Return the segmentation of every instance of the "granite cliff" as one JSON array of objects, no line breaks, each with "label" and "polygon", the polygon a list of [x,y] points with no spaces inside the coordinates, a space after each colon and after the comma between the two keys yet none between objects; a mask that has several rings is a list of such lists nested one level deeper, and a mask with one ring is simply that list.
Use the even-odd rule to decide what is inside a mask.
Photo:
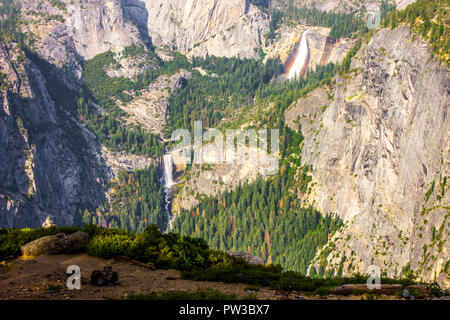
[{"label": "granite cliff", "polygon": [[334,89],[318,89],[299,101],[286,112],[286,120],[294,128],[299,122],[306,137],[303,153],[303,162],[314,166],[312,194],[304,201],[323,211],[337,213],[345,222],[344,228],[333,237],[317,256],[314,264],[317,269],[329,269],[338,274],[365,273],[370,265],[377,265],[391,276],[414,271],[425,281],[437,280],[448,287],[448,271],[449,211],[448,179],[449,171],[449,131],[448,106],[449,70],[430,57],[430,45],[412,35],[406,26],[392,30],[382,30],[376,33],[368,43],[364,44],[352,61],[350,76],[337,77]]}]

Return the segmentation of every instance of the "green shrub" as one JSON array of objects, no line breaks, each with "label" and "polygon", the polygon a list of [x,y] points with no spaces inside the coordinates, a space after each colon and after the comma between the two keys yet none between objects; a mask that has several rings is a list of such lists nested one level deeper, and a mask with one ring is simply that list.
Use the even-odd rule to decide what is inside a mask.
[{"label": "green shrub", "polygon": [[137,243],[136,238],[133,238],[127,235],[99,235],[101,236],[96,236],[92,239],[91,239],[86,248],[86,252],[90,255],[99,257],[107,259],[113,258],[121,255],[126,256],[130,256],[130,252]]},{"label": "green shrub", "polygon": [[173,268],[182,270],[200,267],[206,267],[208,264],[209,249],[205,241],[201,239],[196,239],[172,233],[166,234],[162,234],[155,225],[150,225],[140,234],[135,234],[117,229],[105,229],[93,226],[86,227],[88,233],[92,238],[86,248],[86,252],[91,255],[103,258],[108,259],[121,255],[144,262],[150,262],[154,263],[156,267],[164,269]]},{"label": "green shrub", "polygon": [[205,289],[198,289],[194,291],[166,291],[168,292],[135,295],[134,294],[127,297],[126,299],[131,300],[236,300],[237,298],[235,294],[224,294],[217,290],[207,288]]}]

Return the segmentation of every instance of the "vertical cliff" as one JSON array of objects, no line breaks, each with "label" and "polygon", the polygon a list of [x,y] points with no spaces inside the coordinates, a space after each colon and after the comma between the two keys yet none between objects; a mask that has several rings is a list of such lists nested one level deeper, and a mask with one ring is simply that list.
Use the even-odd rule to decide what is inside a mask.
[{"label": "vertical cliff", "polygon": [[63,226],[75,223],[78,209],[89,208],[100,204],[104,197],[103,182],[104,173],[100,166],[100,159],[92,150],[92,137],[77,122],[61,98],[65,95],[70,95],[70,91],[61,86],[51,76],[52,70],[49,65],[35,57],[32,59],[13,44],[0,43],[0,65],[2,76],[0,115],[0,186],[0,227],[38,227],[49,215],[53,222]]},{"label": "vertical cliff", "polygon": [[292,124],[294,113],[299,119],[306,137],[303,153],[303,162],[314,166],[314,177],[311,197],[307,201],[323,212],[336,212],[345,222],[345,226],[316,257],[315,265],[317,269],[325,267],[338,274],[366,272],[369,265],[375,264],[392,276],[414,270],[423,280],[431,281],[435,279],[448,286],[449,232],[450,204],[448,192],[450,124],[448,117],[449,69],[430,58],[430,45],[412,35],[406,26],[392,30],[381,30],[374,35],[368,44],[364,44],[352,62],[349,74],[338,78],[334,90],[327,93],[321,88],[315,94],[323,97],[321,106],[317,102],[314,107],[304,105],[305,99],[301,100],[286,114]]},{"label": "vertical cliff", "polygon": [[128,17],[134,21],[143,35],[148,35],[155,46],[164,46],[197,56],[211,55],[224,56],[258,57],[262,38],[267,33],[270,19],[260,9],[248,0],[171,0],[159,2],[150,0],[125,0],[125,11]]}]

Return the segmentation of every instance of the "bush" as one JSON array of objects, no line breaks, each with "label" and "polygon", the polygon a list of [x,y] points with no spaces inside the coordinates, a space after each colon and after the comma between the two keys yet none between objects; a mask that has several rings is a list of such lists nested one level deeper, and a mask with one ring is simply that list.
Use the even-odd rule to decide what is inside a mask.
[{"label": "bush", "polygon": [[133,238],[127,235],[101,235],[99,236],[95,236],[88,244],[86,248],[86,252],[90,255],[107,259],[113,258],[121,255],[126,256],[130,256],[130,252],[132,248],[136,245],[136,238]]},{"label": "bush", "polygon": [[149,225],[142,234],[135,234],[117,229],[105,229],[94,226],[85,227],[92,238],[86,248],[86,252],[91,255],[103,258],[108,259],[121,255],[144,262],[150,262],[154,263],[156,267],[164,269],[173,268],[184,270],[199,267],[206,267],[209,261],[209,249],[205,241],[201,239],[196,239],[172,233],[166,234],[162,234],[155,225]]}]

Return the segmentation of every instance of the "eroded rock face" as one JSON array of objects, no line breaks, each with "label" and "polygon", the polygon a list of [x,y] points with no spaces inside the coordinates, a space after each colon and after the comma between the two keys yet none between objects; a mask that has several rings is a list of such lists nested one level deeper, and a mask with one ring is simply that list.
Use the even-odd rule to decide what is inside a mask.
[{"label": "eroded rock face", "polygon": [[88,235],[83,232],[79,231],[75,233],[68,235],[61,233],[56,235],[43,237],[26,244],[21,247],[22,254],[25,256],[33,257],[41,255],[50,254],[64,254],[68,253],[79,252],[84,249],[88,242]]},{"label": "eroded rock face", "polygon": [[347,274],[358,271],[365,273],[370,265],[377,265],[391,276],[399,274],[409,268],[418,272],[424,280],[431,281],[436,277],[444,286],[449,286],[449,279],[443,268],[449,257],[449,221],[448,169],[450,158],[449,138],[450,126],[448,115],[449,70],[431,58],[428,43],[413,38],[408,28],[404,27],[394,30],[380,30],[359,52],[352,62],[351,68],[354,72],[350,79],[338,78],[332,103],[327,107],[316,105],[316,110],[307,112],[317,117],[302,117],[299,109],[299,120],[306,138],[303,150],[303,162],[314,166],[313,182],[317,182],[308,201],[323,212],[336,212],[346,223],[344,227],[316,257],[315,266],[325,264],[331,269]]},{"label": "eroded rock face", "polygon": [[186,80],[192,78],[192,73],[185,70],[180,70],[172,75],[162,75],[139,93],[138,97],[126,104],[120,105],[120,108],[127,112],[130,116],[128,120],[130,122],[136,122],[155,134],[161,134],[166,123],[167,109],[169,105],[169,97],[175,93],[177,89],[181,89],[185,84]]},{"label": "eroded rock face", "polygon": [[[214,196],[226,191],[232,190],[244,183],[251,183],[260,177],[265,177],[273,175],[277,173],[279,163],[278,154],[268,153],[263,149],[253,146],[251,147],[239,145],[237,149],[231,148],[224,143],[224,147],[207,143],[203,145],[201,164],[196,164],[194,159],[194,163],[190,169],[189,174],[183,182],[177,196],[173,201],[172,211],[175,217],[178,215],[181,209],[189,210],[199,203],[199,198],[203,196]],[[186,166],[184,162],[185,156],[182,150],[172,151],[172,156],[178,172],[184,170]],[[235,157],[233,161],[229,160],[231,157]],[[217,150],[224,150],[222,153]]]},{"label": "eroded rock face", "polygon": [[262,13],[260,9],[247,0],[169,0],[160,2],[151,0],[125,0],[125,14],[135,22],[142,34],[150,37],[153,44],[157,46],[164,46],[197,56],[211,55],[222,56],[258,57],[262,38],[267,33],[269,24],[269,17]]},{"label": "eroded rock face", "polygon": [[105,162],[108,167],[108,178],[113,179],[119,171],[123,170],[130,171],[137,169],[139,170],[144,169],[148,167],[157,163],[156,159],[150,157],[131,154],[124,152],[118,152],[109,150],[102,146],[101,155],[104,160],[105,158]]}]

